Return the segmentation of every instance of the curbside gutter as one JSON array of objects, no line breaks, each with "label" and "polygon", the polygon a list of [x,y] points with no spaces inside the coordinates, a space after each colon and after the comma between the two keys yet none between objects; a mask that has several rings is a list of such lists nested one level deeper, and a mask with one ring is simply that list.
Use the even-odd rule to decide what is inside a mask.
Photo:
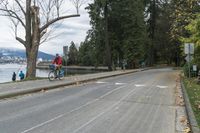
[{"label": "curbside gutter", "polygon": [[51,85],[43,87],[34,88],[30,89],[26,89],[10,92],[0,94],[0,99],[4,99],[8,98],[15,97],[22,95],[34,93],[39,92],[45,90],[51,90],[56,89],[60,87],[68,86],[72,85],[76,85],[77,83],[80,84],[93,81],[106,78],[118,76],[134,73],[142,71],[149,70],[149,68],[144,68],[146,69],[135,70],[127,72],[120,73],[116,74],[107,75],[91,78],[80,80],[74,81],[67,83],[58,83],[60,84]]},{"label": "curbside gutter", "polygon": [[189,120],[189,124],[191,127],[192,133],[200,133],[200,130],[197,123],[196,119],[194,115],[194,113],[191,106],[188,95],[186,91],[185,87],[182,80],[181,81],[181,86],[183,93],[184,98],[186,107],[186,112]]}]

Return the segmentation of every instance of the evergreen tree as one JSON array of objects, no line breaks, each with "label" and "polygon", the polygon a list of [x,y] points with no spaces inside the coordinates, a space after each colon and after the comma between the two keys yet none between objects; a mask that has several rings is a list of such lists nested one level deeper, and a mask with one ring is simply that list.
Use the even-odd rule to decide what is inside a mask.
[{"label": "evergreen tree", "polygon": [[144,3],[140,0],[131,1],[129,0],[125,0],[124,3],[124,7],[122,19],[124,21],[120,22],[122,23],[123,35],[123,48],[125,60],[127,60],[128,66],[130,68],[135,68],[140,60],[144,60],[144,46],[146,42],[146,30],[144,20]]},{"label": "evergreen tree", "polygon": [[93,66],[95,63],[95,57],[94,59],[95,53],[93,52],[95,52],[94,48],[88,41],[84,41],[86,42],[81,43],[79,48],[78,61],[80,65],[85,66]]},{"label": "evergreen tree", "polygon": [[[144,11],[145,7],[143,2],[139,0],[135,1],[127,0],[122,1],[116,0],[105,1],[101,0],[97,0],[92,4],[90,4],[88,8],[91,19],[92,30],[90,35],[92,35],[90,41],[94,41],[96,47],[98,48],[96,53],[101,53],[101,55],[106,55],[103,61],[103,65],[106,61],[109,67],[111,63],[116,65],[123,60],[127,60],[130,68],[133,68],[139,60],[144,58],[143,55],[144,55],[143,48],[145,41],[146,36],[146,32],[144,20]],[[107,9],[102,5],[106,3]],[[109,52],[112,55],[108,55]]]}]

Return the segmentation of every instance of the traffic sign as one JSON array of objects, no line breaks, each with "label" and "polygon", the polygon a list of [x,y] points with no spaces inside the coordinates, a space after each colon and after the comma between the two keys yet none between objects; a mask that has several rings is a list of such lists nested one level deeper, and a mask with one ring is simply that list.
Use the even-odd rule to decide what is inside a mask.
[{"label": "traffic sign", "polygon": [[185,48],[184,46],[185,54],[194,54],[194,44],[192,43],[185,43]]},{"label": "traffic sign", "polygon": [[185,58],[186,61],[189,62],[194,59],[193,58],[192,56],[188,54]]},{"label": "traffic sign", "polygon": [[193,65],[193,71],[195,71],[196,73],[197,69],[197,65]]}]

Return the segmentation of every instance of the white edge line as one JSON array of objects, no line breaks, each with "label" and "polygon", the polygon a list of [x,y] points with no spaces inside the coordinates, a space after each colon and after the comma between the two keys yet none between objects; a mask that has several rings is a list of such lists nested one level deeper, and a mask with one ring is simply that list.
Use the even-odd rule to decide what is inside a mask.
[{"label": "white edge line", "polygon": [[58,116],[53,118],[40,124],[33,127],[22,132],[20,133],[26,133],[37,128],[49,123],[62,117],[64,115],[60,115]]}]

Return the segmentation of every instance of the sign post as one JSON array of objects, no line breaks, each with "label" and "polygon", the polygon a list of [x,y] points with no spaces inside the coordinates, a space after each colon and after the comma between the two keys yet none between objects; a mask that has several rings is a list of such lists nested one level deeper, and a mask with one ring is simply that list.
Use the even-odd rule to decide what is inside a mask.
[{"label": "sign post", "polygon": [[194,54],[194,44],[192,43],[185,43],[185,48],[184,46],[185,52],[186,55],[187,53],[186,61],[188,62],[189,72],[189,78],[191,78],[191,67],[190,69],[191,63],[190,65],[191,61],[191,55]]}]

